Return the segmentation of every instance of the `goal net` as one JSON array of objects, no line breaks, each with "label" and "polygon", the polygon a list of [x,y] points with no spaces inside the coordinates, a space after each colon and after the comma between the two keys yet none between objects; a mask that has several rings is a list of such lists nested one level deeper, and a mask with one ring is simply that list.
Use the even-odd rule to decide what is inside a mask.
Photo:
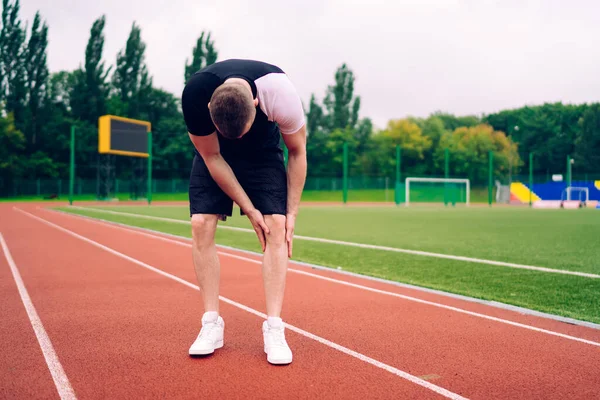
[{"label": "goal net", "polygon": [[405,182],[405,201],[406,207],[412,203],[442,203],[446,205],[451,204],[451,205],[462,204],[469,205],[470,201],[470,181],[466,179],[434,178],[424,178],[408,177]]}]

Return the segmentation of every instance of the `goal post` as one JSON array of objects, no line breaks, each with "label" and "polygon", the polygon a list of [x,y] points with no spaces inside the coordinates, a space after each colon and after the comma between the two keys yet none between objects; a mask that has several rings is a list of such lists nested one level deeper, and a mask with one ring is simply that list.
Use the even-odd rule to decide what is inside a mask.
[{"label": "goal post", "polygon": [[[449,202],[454,204],[457,202],[464,203],[468,206],[470,203],[470,183],[469,179],[444,178],[426,178],[408,177],[405,181],[405,205],[409,206],[411,202],[415,202],[419,200],[425,202],[442,202],[447,204]],[[415,190],[418,185],[419,191]]]},{"label": "goal post", "polygon": [[561,196],[561,200],[565,200],[570,201],[575,200],[587,203],[589,202],[589,189],[586,187],[579,187],[569,186],[563,190],[563,192]]}]

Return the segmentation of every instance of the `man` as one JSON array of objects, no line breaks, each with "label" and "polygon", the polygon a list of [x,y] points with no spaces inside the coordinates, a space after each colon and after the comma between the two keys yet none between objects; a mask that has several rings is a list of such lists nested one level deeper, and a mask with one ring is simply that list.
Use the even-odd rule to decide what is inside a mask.
[{"label": "man", "polygon": [[[193,260],[204,304],[201,331],[189,350],[190,355],[210,354],[223,346],[224,320],[219,314],[219,287],[220,267],[214,240],[217,221],[232,215],[233,201],[249,219],[258,237],[264,254],[262,271],[266,302],[267,320],[263,322],[264,349],[271,364],[288,364],[292,362],[292,353],[285,339],[284,325],[280,316],[283,302],[288,258],[292,256],[293,233],[301,195],[306,177],[306,131],[303,107],[294,86],[283,71],[274,65],[250,60],[227,60],[209,66],[194,74],[187,83],[182,95],[182,106],[184,117],[195,151],[190,180],[189,194],[193,241]],[[288,168],[286,174],[280,142],[282,136],[288,150]]]}]

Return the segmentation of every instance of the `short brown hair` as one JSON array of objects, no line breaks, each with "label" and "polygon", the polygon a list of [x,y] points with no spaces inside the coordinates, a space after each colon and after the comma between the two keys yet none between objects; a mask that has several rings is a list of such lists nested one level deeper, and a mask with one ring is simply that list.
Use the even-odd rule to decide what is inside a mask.
[{"label": "short brown hair", "polygon": [[238,84],[224,84],[217,88],[212,95],[210,102],[210,112],[212,120],[221,134],[230,139],[237,139],[243,134],[246,127],[249,122],[253,121],[256,111],[253,99],[249,94],[246,88]]}]

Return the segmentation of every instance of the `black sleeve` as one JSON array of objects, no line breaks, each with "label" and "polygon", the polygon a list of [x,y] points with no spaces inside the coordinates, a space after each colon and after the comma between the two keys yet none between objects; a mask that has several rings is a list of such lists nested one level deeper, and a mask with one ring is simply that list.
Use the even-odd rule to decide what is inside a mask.
[{"label": "black sleeve", "polygon": [[216,130],[209,113],[208,104],[213,93],[220,83],[220,79],[215,75],[208,73],[197,73],[188,81],[183,91],[182,98],[182,109],[185,122],[189,133],[198,136],[206,136],[211,134]]}]

